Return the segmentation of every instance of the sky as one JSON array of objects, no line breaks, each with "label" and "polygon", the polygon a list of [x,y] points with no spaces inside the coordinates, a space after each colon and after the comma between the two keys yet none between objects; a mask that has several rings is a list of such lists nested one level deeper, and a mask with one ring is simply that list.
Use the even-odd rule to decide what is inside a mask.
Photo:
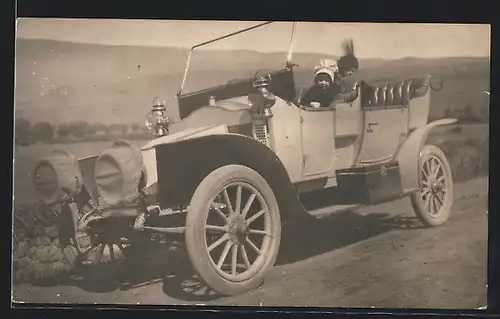
[{"label": "sky", "polygon": [[[293,52],[329,53],[333,55],[342,54],[340,43],[350,37],[354,39],[356,55],[362,58],[371,58],[394,59],[406,57],[481,57],[490,56],[490,26],[486,24],[460,24],[370,23],[298,22],[293,39]],[[17,21],[17,34],[18,38],[41,39],[112,45],[172,46],[188,48],[196,44],[261,23],[257,21],[213,21],[173,20],[126,20],[94,19],[28,19],[24,18]],[[275,22],[261,28],[205,46],[205,49],[249,49],[264,52],[287,51],[292,33],[293,22]]]}]

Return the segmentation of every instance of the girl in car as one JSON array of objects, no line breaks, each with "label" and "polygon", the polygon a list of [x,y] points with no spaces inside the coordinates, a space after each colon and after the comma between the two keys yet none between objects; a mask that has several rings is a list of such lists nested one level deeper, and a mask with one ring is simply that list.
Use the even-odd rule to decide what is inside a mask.
[{"label": "girl in car", "polygon": [[337,64],[337,78],[339,79],[349,77],[353,75],[357,71],[359,67],[359,62],[354,53],[354,44],[352,39],[344,42],[343,47],[344,55],[338,59]]},{"label": "girl in car", "polygon": [[351,77],[359,68],[359,62],[354,53],[354,45],[352,39],[343,43],[344,55],[336,61],[329,59],[321,59],[315,68],[315,73],[314,84],[305,94],[301,99],[300,104],[302,105],[316,107],[328,107],[334,99],[349,100],[351,95],[355,94],[355,83]]},{"label": "girl in car", "polygon": [[301,99],[301,105],[316,107],[328,107],[336,94],[336,90],[334,86],[335,76],[338,70],[336,61],[329,59],[321,59],[315,68],[314,85],[307,91]]},{"label": "girl in car", "polygon": [[356,93],[355,90],[355,85],[356,81],[352,77],[355,72],[359,69],[359,62],[354,53],[354,47],[353,40],[351,39],[343,43],[344,55],[338,59],[337,64],[337,72],[334,80],[337,86],[338,90],[338,99],[349,99],[350,96]]}]

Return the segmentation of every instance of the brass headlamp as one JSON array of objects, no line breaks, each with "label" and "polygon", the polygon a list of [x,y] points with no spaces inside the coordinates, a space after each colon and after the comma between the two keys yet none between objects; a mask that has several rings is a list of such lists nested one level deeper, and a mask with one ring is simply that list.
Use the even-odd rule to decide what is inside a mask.
[{"label": "brass headlamp", "polygon": [[265,73],[257,72],[254,76],[253,82],[253,86],[259,93],[253,93],[248,95],[249,103],[254,110],[253,116],[259,118],[269,118],[273,116],[271,109],[274,105],[276,101],[275,96],[267,89],[270,85],[271,81],[271,77],[269,73]]}]

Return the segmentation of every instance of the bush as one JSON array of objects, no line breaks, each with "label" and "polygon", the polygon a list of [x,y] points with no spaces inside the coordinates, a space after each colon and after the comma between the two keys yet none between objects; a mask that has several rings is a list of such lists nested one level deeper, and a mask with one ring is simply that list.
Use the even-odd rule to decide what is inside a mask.
[{"label": "bush", "polygon": [[461,126],[454,126],[450,131],[450,133],[457,134],[462,133],[463,131],[463,127]]},{"label": "bush", "polygon": [[27,146],[25,145],[30,145],[33,141],[33,134],[31,125],[30,121],[23,119],[15,119],[15,142],[20,145]]},{"label": "bush", "polygon": [[68,124],[64,123],[63,123],[58,125],[57,132],[58,137],[64,139],[68,137],[71,131],[71,128]]},{"label": "bush", "polygon": [[473,140],[469,140],[464,142],[450,141],[443,142],[438,145],[443,151],[447,157],[450,164],[454,180],[460,182],[479,177],[488,175],[489,171],[489,144],[488,140],[482,141],[479,143]]},{"label": "bush", "polygon": [[24,119],[18,119],[16,122],[16,134],[15,139],[16,145],[28,146],[39,141],[46,143],[68,143],[87,142],[108,141],[113,140],[119,137],[131,140],[143,140],[151,138],[151,135],[144,126],[137,123],[129,124],[120,124],[118,123],[106,125],[102,123],[88,123],[84,121],[79,121],[64,123],[60,123],[56,127],[47,122],[36,123],[33,127],[29,121]]},{"label": "bush", "polygon": [[482,104],[478,106],[474,106],[469,104],[462,108],[458,108],[448,107],[444,113],[444,117],[449,118],[456,118],[461,123],[489,123],[489,104]]},{"label": "bush", "polygon": [[54,130],[52,126],[49,123],[45,122],[38,122],[40,123],[36,123],[33,127],[33,131],[34,137],[37,141],[39,141],[43,143],[48,143],[53,141],[54,137]]},{"label": "bush", "polygon": [[77,121],[69,124],[70,128],[71,128],[70,133],[73,136],[77,138],[82,138],[86,136],[88,132],[88,128],[89,124],[87,122],[83,121]]}]

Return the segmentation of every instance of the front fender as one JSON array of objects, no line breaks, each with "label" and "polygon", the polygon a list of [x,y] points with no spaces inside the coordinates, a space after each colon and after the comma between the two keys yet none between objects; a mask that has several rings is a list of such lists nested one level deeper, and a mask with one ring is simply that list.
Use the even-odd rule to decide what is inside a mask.
[{"label": "front fender", "polygon": [[199,184],[209,173],[222,166],[233,164],[244,165],[256,171],[263,176],[273,190],[278,202],[283,216],[290,216],[306,212],[298,197],[295,189],[282,162],[272,150],[263,144],[247,136],[236,134],[227,133],[209,135],[167,144],[157,145],[155,149],[158,175],[158,195],[157,200],[161,206],[170,207],[187,205]]},{"label": "front fender", "polygon": [[395,155],[395,159],[398,160],[401,172],[402,186],[405,191],[411,190],[419,188],[419,164],[420,152],[430,131],[436,126],[452,124],[457,122],[457,119],[448,118],[434,121],[422,127],[415,129],[401,146]]}]

